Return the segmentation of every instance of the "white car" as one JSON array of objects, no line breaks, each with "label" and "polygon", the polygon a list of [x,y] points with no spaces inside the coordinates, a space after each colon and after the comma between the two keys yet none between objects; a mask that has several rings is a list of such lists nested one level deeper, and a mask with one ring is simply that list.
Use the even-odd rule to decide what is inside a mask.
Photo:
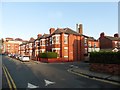
[{"label": "white car", "polygon": [[21,56],[18,58],[22,61],[30,61],[30,57],[28,56]]}]

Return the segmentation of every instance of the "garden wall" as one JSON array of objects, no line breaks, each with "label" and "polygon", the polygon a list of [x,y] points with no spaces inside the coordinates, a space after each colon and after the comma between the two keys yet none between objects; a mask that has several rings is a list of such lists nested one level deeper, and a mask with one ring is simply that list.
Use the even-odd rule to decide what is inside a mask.
[{"label": "garden wall", "polygon": [[120,64],[107,64],[95,63],[91,63],[90,66],[90,70],[100,72],[107,73],[115,75],[120,75]]}]

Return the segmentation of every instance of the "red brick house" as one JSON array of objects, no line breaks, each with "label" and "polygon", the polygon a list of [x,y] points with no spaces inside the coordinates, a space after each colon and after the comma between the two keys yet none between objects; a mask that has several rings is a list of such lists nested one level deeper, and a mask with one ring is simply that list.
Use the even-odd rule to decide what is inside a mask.
[{"label": "red brick house", "polygon": [[34,49],[34,41],[35,39],[34,38],[30,38],[30,40],[28,42],[28,54],[30,57],[31,59],[33,57]]},{"label": "red brick house", "polygon": [[19,46],[22,42],[22,39],[17,40],[19,39],[17,37],[16,39],[10,38],[5,38],[4,42],[3,43],[3,53],[17,54],[19,54]]},{"label": "red brick house", "polygon": [[88,52],[92,52],[97,51],[97,53],[100,49],[99,44],[99,40],[94,39],[94,37],[88,37]]},{"label": "red brick house", "polygon": [[[77,23],[77,32],[69,28],[60,28],[54,29],[56,28],[50,28],[49,31],[51,33],[47,34],[39,34],[37,35],[37,39],[33,40],[31,41],[33,42],[24,43],[20,45],[21,49],[21,54],[27,54],[37,59],[39,54],[39,53],[48,52],[57,52],[58,56],[58,58],[63,59],[61,60],[74,61],[79,61],[84,60],[85,56],[85,54],[88,54],[88,51],[90,47],[89,46],[91,43],[91,48],[95,47],[94,48],[94,49],[99,48],[99,44],[97,39],[96,41],[93,37],[92,40],[90,37],[83,35],[83,31],[82,24],[78,25]],[[30,48],[31,46],[31,50]]]},{"label": "red brick house", "polygon": [[48,47],[49,47],[48,51],[50,51],[57,52],[60,58],[66,58],[70,61],[76,60],[74,61],[79,61],[84,59],[84,51],[85,53],[84,48],[84,35],[83,37],[82,33],[78,33],[74,31],[69,28],[57,28],[56,30],[52,28],[51,30],[50,28],[50,36],[48,37],[49,39]]},{"label": "red brick house", "polygon": [[34,40],[34,46],[33,51],[34,49],[33,54],[34,55],[32,56],[37,57],[40,52],[39,48],[40,50],[40,37],[42,37],[42,34],[38,34],[37,37],[38,38]]},{"label": "red brick house", "polygon": [[27,46],[28,41],[24,41],[22,42],[24,43],[20,44],[19,48],[20,46],[20,55],[26,55],[27,53],[26,44]]},{"label": "red brick house", "polygon": [[113,38],[112,36],[106,36],[104,33],[104,32],[100,34],[99,43],[100,41],[100,49],[114,49],[115,48],[120,49],[120,38],[118,34],[114,34]]},{"label": "red brick house", "polygon": [[84,44],[84,37],[86,37],[86,36],[82,34],[82,25],[80,24],[78,28],[78,31],[80,32],[76,32],[69,28],[58,28],[55,30],[54,28],[50,28],[50,34],[45,34],[39,37],[34,41],[35,49],[35,57],[40,53],[44,52],[48,52],[52,51],[53,52],[57,52],[58,54],[58,58],[68,59],[68,61],[77,61],[84,60],[85,49]]}]

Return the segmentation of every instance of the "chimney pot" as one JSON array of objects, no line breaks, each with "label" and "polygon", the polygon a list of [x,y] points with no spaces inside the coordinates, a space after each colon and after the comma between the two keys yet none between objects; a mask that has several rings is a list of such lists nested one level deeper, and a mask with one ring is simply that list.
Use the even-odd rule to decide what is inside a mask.
[{"label": "chimney pot", "polygon": [[38,33],[37,38],[39,38],[43,35],[41,34],[39,34]]},{"label": "chimney pot", "polygon": [[117,33],[113,35],[115,36],[113,37],[119,37],[118,33]]},{"label": "chimney pot", "polygon": [[100,37],[105,37],[103,36],[105,35],[103,31],[100,35]]}]

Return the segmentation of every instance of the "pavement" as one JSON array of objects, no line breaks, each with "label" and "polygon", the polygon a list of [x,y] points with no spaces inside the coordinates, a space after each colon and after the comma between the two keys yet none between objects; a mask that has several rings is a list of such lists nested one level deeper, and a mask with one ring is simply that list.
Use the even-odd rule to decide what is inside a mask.
[{"label": "pavement", "polygon": [[75,74],[79,74],[90,78],[94,78],[107,81],[114,82],[118,84],[119,86],[120,84],[120,76],[108,74],[107,73],[103,73],[92,71],[90,69],[90,64],[88,63],[82,62],[80,63],[78,64],[80,65],[74,66],[75,65],[71,66],[71,69],[70,67],[69,71],[74,73]]}]

